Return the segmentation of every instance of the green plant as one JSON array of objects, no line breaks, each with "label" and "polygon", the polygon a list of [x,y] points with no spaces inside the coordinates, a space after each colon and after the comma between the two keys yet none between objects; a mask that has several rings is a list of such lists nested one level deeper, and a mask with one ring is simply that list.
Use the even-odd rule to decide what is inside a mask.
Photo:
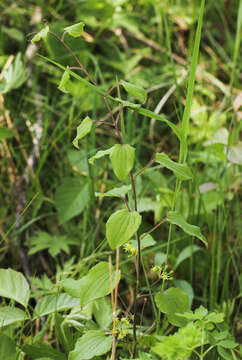
[{"label": "green plant", "polygon": [[[110,161],[106,165],[109,170],[111,164],[115,176],[118,180],[112,180],[111,190],[104,192],[100,189],[95,195],[100,199],[104,197],[115,197],[123,201],[123,205],[118,205],[119,209],[112,213],[112,209],[107,213],[106,238],[111,249],[116,251],[116,269],[112,271],[112,261],[110,255],[109,262],[101,261],[89,270],[83,268],[74,270],[73,263],[67,263],[57,271],[55,284],[46,278],[32,280],[32,284],[36,288],[29,292],[28,286],[20,274],[7,270],[2,273],[2,277],[9,280],[2,285],[2,296],[18,302],[25,308],[25,313],[17,307],[7,306],[1,309],[3,325],[17,325],[19,321],[30,320],[31,306],[28,300],[29,296],[44,295],[34,308],[32,318],[36,320],[48,317],[43,330],[29,341],[25,338],[25,344],[17,347],[31,358],[87,359],[102,355],[112,351],[111,357],[120,356],[128,356],[127,345],[130,352],[130,356],[143,359],[156,358],[155,354],[172,359],[185,358],[192,355],[202,359],[219,344],[218,351],[220,357],[229,358],[230,354],[224,348],[233,348],[237,346],[228,333],[222,334],[215,328],[221,319],[221,315],[217,313],[212,321],[204,309],[196,310],[194,314],[189,312],[189,289],[185,292],[177,287],[171,287],[165,291],[168,279],[172,281],[173,267],[178,267],[180,263],[202,248],[192,245],[183,252],[175,262],[172,246],[173,225],[180,227],[188,236],[196,237],[206,244],[206,239],[202,234],[199,227],[189,224],[185,215],[179,212],[179,198],[182,194],[181,182],[190,180],[195,177],[186,162],[188,151],[188,131],[202,21],[201,12],[191,68],[186,107],[181,128],[164,117],[141,106],[146,102],[147,94],[143,88],[123,80],[119,81],[109,89],[99,87],[69,47],[64,41],[65,35],[80,36],[83,30],[83,23],[67,27],[61,39],[46,27],[32,41],[39,41],[50,33],[60,41],[77,61],[77,66],[65,68],[55,61],[46,59],[65,71],[58,87],[64,93],[75,93],[75,78],[102,98],[107,108],[111,121],[92,120],[87,115],[77,128],[77,134],[72,144],[78,148],[78,142],[88,135],[93,136],[96,127],[100,125],[109,126],[115,135],[115,140],[108,149],[104,148],[88,158],[92,166],[97,160],[108,156]],[[134,118],[137,114],[163,122],[170,127],[180,142],[180,151],[179,162],[174,161],[164,152],[159,152],[152,156],[152,160],[134,174],[134,168],[139,166],[136,151],[137,140],[128,133],[129,124],[126,118],[129,109]],[[155,174],[161,166],[174,174],[176,180],[175,191],[167,194],[171,197],[169,205],[164,217],[153,227],[146,228],[139,211],[137,184],[145,173]],[[59,213],[59,225],[80,213],[94,193],[95,188],[82,181],[72,179],[60,187],[56,195],[56,202]],[[136,279],[133,315],[120,313],[117,307],[118,285],[120,277],[119,262],[121,245],[130,256],[132,262],[135,257]],[[149,275],[142,254],[144,249],[157,244],[150,234],[164,223],[170,224],[166,254],[161,254],[162,262],[157,258],[157,264],[154,270],[162,281],[153,299]],[[74,240],[56,236],[52,237],[43,232],[30,239],[30,254],[46,248],[57,260],[62,250],[69,252],[69,245],[75,244]],[[148,335],[151,330],[142,321],[142,313],[140,304],[142,300],[141,277],[143,271],[155,315],[156,334]],[[57,349],[41,342],[46,328],[50,328],[49,337],[56,336]],[[15,350],[10,337],[4,337],[2,342],[7,345],[11,357]],[[180,327],[176,335],[165,336],[159,340],[159,334],[169,333],[172,326]],[[90,260],[95,261],[107,255],[94,253]],[[114,111],[110,103],[118,104],[118,115],[114,117]],[[76,75],[75,70],[82,70],[87,78]],[[70,313],[62,316],[58,312],[70,309]],[[155,350],[152,355],[145,352],[146,348]],[[127,93],[128,99],[123,101],[123,91]],[[160,322],[160,313],[165,314],[164,321]],[[117,88],[117,96],[109,95]],[[68,191],[71,196],[71,200],[66,201]],[[111,293],[111,301],[104,297]],[[51,246],[54,239],[58,246]],[[235,357],[235,351],[231,350],[231,356]],[[78,206],[81,198],[83,207]],[[78,274],[78,281],[72,278]],[[140,102],[135,104],[133,98]],[[25,296],[19,297],[20,292]]]}]

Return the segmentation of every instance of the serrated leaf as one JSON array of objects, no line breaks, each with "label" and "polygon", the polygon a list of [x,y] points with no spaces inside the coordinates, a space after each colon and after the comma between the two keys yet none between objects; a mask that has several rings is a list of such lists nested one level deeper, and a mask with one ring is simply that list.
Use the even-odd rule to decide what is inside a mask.
[{"label": "serrated leaf", "polygon": [[234,341],[232,340],[223,340],[219,342],[218,345],[224,348],[229,349],[233,349],[239,345]]},{"label": "serrated leaf", "polygon": [[93,165],[95,160],[99,159],[107,155],[110,155],[112,152],[114,148],[115,147],[112,147],[106,150],[101,150],[99,151],[93,156],[88,160],[91,165]]},{"label": "serrated leaf", "polygon": [[175,314],[180,313],[182,313],[181,314],[189,311],[189,303],[187,294],[185,292],[178,288],[169,288],[168,290],[159,292],[155,297],[155,300],[158,307],[161,312],[166,314],[170,323],[175,326],[184,326],[187,322],[187,321]]},{"label": "serrated leaf", "polygon": [[131,238],[137,231],[141,223],[142,219],[141,215],[137,211],[131,212],[125,209],[119,210],[110,216],[106,224],[106,236],[109,244],[112,249],[114,249],[128,242]]},{"label": "serrated leaf", "polygon": [[6,297],[12,299],[21,304],[25,307],[27,307],[28,302],[30,294],[29,287],[29,285],[26,279],[22,273],[15,271],[11,269],[0,269],[0,296]]},{"label": "serrated leaf", "polygon": [[189,180],[193,177],[191,172],[189,168],[186,164],[180,164],[170,159],[167,154],[163,153],[157,153],[156,156],[156,161],[173,172],[176,177],[181,180]]},{"label": "serrated leaf", "polygon": [[73,178],[64,180],[62,185],[57,188],[55,198],[55,202],[58,213],[59,224],[63,224],[63,223],[80,214],[88,203],[89,199],[88,186],[87,182],[81,179]]},{"label": "serrated leaf", "polygon": [[68,360],[87,360],[91,359],[96,356],[100,356],[106,353],[111,349],[112,343],[112,336],[110,335],[106,336],[104,331],[100,330],[90,330],[77,340],[74,350],[70,352]]},{"label": "serrated leaf", "polygon": [[67,88],[68,82],[70,81],[70,77],[68,67],[67,68],[63,74],[61,80],[59,84],[58,89],[64,93],[68,93],[69,92]]},{"label": "serrated leaf", "polygon": [[[108,262],[100,262],[100,263],[91,268],[88,273],[85,277],[85,283],[81,286],[80,291],[80,306],[84,306],[94,300],[105,296],[109,294],[114,289],[116,285],[115,281],[116,277],[116,273],[115,270],[112,270],[112,279],[110,277],[110,270]],[[120,281],[120,274],[119,272],[117,280]],[[112,280],[112,289],[111,286],[111,280]]]},{"label": "serrated leaf", "polygon": [[68,254],[69,254],[69,246],[71,245],[75,245],[77,244],[76,240],[72,239],[71,238],[64,235],[51,235],[45,232],[38,232],[35,236],[30,238],[28,242],[28,244],[30,248],[28,252],[29,255],[32,255],[36,253],[45,249],[48,249],[48,251],[52,257],[56,257],[61,251],[63,251]]},{"label": "serrated leaf", "polygon": [[129,174],[133,167],[135,158],[135,148],[134,148],[127,144],[125,145],[116,144],[113,149],[110,155],[110,157],[114,172],[116,176],[120,181],[124,181]]},{"label": "serrated leaf", "polygon": [[180,213],[176,211],[170,211],[169,213],[168,211],[167,221],[171,223],[180,227],[186,233],[192,236],[194,236],[201,240],[207,247],[207,242],[205,237],[202,235],[199,227],[191,224],[187,223]]},{"label": "serrated leaf", "polygon": [[4,334],[0,334],[0,359],[9,360],[10,360],[10,356],[11,357],[15,354],[16,350],[15,344],[13,340],[8,336]]},{"label": "serrated leaf", "polygon": [[78,141],[84,137],[89,133],[90,133],[92,126],[92,121],[87,115],[85,118],[77,128],[77,134],[75,138],[72,142],[75,147],[78,148],[79,148],[78,143]]},{"label": "serrated leaf", "polygon": [[80,36],[82,35],[85,24],[83,22],[79,22],[79,23],[66,27],[64,29],[69,35],[75,38]]},{"label": "serrated leaf", "polygon": [[34,318],[37,318],[54,312],[67,310],[79,305],[80,303],[79,299],[78,298],[74,298],[69,295],[65,293],[60,293],[62,294],[57,294],[49,295],[42,297],[35,307],[34,310]]},{"label": "serrated leaf", "polygon": [[120,83],[130,95],[138,99],[142,104],[146,102],[147,98],[147,94],[145,90],[142,87],[135,85],[132,84],[123,80]]},{"label": "serrated leaf", "polygon": [[23,321],[27,319],[28,319],[28,317],[26,313],[20,309],[15,307],[5,306],[4,307],[0,307],[0,328],[4,326],[11,325],[9,324],[15,323],[19,321]]},{"label": "serrated leaf", "polygon": [[127,193],[131,190],[131,185],[123,185],[123,186],[116,188],[114,188],[104,193],[99,193],[97,192],[94,194],[100,198],[107,197],[113,197],[124,198]]},{"label": "serrated leaf", "polygon": [[12,90],[15,89],[19,88],[27,79],[28,78],[28,74],[26,68],[25,68],[21,59],[21,55],[22,54],[18,53],[14,60],[10,65],[3,73],[3,79],[0,85],[0,93],[4,94],[7,93]]},{"label": "serrated leaf", "polygon": [[40,41],[42,39],[46,38],[47,35],[49,31],[49,27],[48,25],[46,26],[40,31],[35,35],[31,41],[32,43]]},{"label": "serrated leaf", "polygon": [[198,251],[202,250],[201,248],[196,245],[189,245],[183,249],[179,254],[176,260],[175,266],[174,269],[178,267],[183,261],[192,256],[192,254],[196,253]]}]

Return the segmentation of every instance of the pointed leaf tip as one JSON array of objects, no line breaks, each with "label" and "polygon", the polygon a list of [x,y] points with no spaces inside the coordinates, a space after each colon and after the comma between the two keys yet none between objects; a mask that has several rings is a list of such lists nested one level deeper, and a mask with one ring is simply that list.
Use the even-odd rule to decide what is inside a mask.
[{"label": "pointed leaf tip", "polygon": [[84,137],[89,133],[90,133],[92,126],[92,120],[87,116],[81,123],[77,128],[77,134],[75,138],[72,143],[73,143],[74,146],[79,149],[78,141]]},{"label": "pointed leaf tip", "polygon": [[32,38],[31,43],[37,42],[41,40],[42,39],[46,38],[47,35],[49,31],[49,26],[47,25]]},{"label": "pointed leaf tip", "polygon": [[83,22],[79,22],[79,23],[69,26],[63,29],[71,36],[76,38],[82,35],[85,24]]}]

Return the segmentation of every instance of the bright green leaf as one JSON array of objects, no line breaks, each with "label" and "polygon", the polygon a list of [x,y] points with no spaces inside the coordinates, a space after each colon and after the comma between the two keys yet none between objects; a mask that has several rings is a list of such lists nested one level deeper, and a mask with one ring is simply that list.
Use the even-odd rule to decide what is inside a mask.
[{"label": "bright green leaf", "polygon": [[77,128],[77,134],[75,138],[72,143],[77,148],[79,148],[78,143],[78,141],[84,137],[89,133],[90,133],[92,126],[92,121],[87,115],[85,118]]},{"label": "bright green leaf", "polygon": [[207,242],[205,237],[202,235],[199,227],[191,224],[187,223],[180,213],[176,211],[170,211],[169,213],[168,211],[167,221],[180,227],[186,233],[192,236],[194,236],[201,240],[207,247]]},{"label": "bright green leaf", "polygon": [[166,314],[170,323],[175,326],[183,326],[187,323],[185,322],[187,321],[175,314],[180,313],[182,313],[181,314],[189,311],[189,303],[187,294],[185,292],[178,288],[169,288],[168,290],[159,292],[155,297],[155,300],[158,307],[161,312]]},{"label": "bright green leaf", "polygon": [[239,345],[234,341],[232,340],[223,340],[219,342],[218,345],[224,348],[229,349],[233,349]]},{"label": "bright green leaf", "polygon": [[128,242],[131,238],[137,231],[141,223],[142,219],[141,215],[137,211],[131,212],[125,209],[119,210],[110,216],[106,224],[106,236],[109,244],[112,249],[114,249]]},{"label": "bright green leaf", "polygon": [[100,330],[90,330],[77,340],[74,350],[70,352],[68,360],[86,360],[91,359],[96,356],[100,356],[106,353],[111,349],[112,343],[112,335],[106,336],[104,331]]},{"label": "bright green leaf", "polygon": [[40,41],[42,39],[46,38],[47,35],[49,31],[49,27],[48,25],[45,27],[39,32],[35,35],[31,41],[32,43]]},{"label": "bright green leaf", "polygon": [[[91,268],[88,273],[85,277],[85,281],[80,288],[80,305],[83,306],[94,300],[105,296],[109,294],[114,289],[116,285],[115,281],[116,277],[116,273],[115,270],[112,270],[112,289],[111,287],[110,270],[108,262],[100,262],[100,263]],[[119,272],[117,280],[119,282],[120,278],[120,274]]]},{"label": "bright green leaf", "polygon": [[67,68],[63,74],[61,80],[59,84],[58,89],[64,93],[68,93],[67,87],[69,80],[70,82],[70,77],[68,67]]},{"label": "bright green leaf", "polygon": [[82,35],[85,24],[82,22],[80,22],[78,23],[65,28],[64,29],[69,35],[75,38],[80,36]]},{"label": "bright green leaf", "polygon": [[63,223],[80,214],[88,203],[89,199],[88,186],[87,182],[81,179],[75,178],[69,178],[71,179],[66,178],[61,185],[57,188],[55,198],[55,202],[58,213],[59,224],[63,224]]},{"label": "bright green leaf", "polygon": [[5,306],[4,307],[0,307],[0,329],[2,326],[6,326],[8,325],[19,321],[23,321],[27,319],[28,319],[28,317],[26,313],[20,309],[15,307]]},{"label": "bright green leaf", "polygon": [[6,297],[12,299],[21,304],[25,307],[27,307],[28,302],[30,294],[29,287],[29,285],[25,277],[24,277],[22,273],[15,271],[11,269],[0,269],[0,296]]},{"label": "bright green leaf", "polygon": [[180,164],[176,162],[171,160],[165,153],[157,153],[156,156],[156,161],[160,163],[163,166],[167,168],[173,172],[178,179],[183,180],[187,180],[192,179],[192,174],[189,168],[186,164]]},{"label": "bright green leaf", "polygon": [[34,312],[34,318],[37,318],[54,312],[67,310],[79,305],[80,303],[79,299],[78,298],[74,298],[69,295],[65,293],[60,293],[62,294],[57,294],[49,295],[42,297],[35,307]]},{"label": "bright green leaf", "polygon": [[131,103],[131,102],[123,100],[117,97],[113,98],[112,96],[112,100],[121,104],[123,108],[124,107],[127,107],[133,110],[136,110],[140,108],[142,106],[139,104]]},{"label": "bright green leaf", "polygon": [[0,335],[0,359],[2,359],[7,360],[15,354],[16,350],[14,341],[9,337],[7,335],[1,334]]},{"label": "bright green leaf", "polygon": [[114,172],[116,176],[120,181],[124,181],[132,169],[134,164],[135,156],[135,148],[134,148],[127,144],[125,145],[116,144],[113,149],[110,155],[110,157]]},{"label": "bright green leaf", "polygon": [[192,287],[188,281],[180,279],[174,279],[174,285],[175,287],[180,289],[186,293],[188,297],[189,303],[189,308],[191,308],[194,297],[194,292]]},{"label": "bright green leaf", "polygon": [[64,290],[67,293],[71,296],[77,298],[81,297],[80,296],[81,288],[85,285],[86,277],[86,276],[78,280],[75,280],[71,278],[65,279],[62,283]]},{"label": "bright green leaf", "polygon": [[97,300],[93,303],[93,313],[98,324],[100,328],[104,330],[108,328],[112,322],[113,320],[113,312],[111,303],[109,298],[105,297],[104,297]]},{"label": "bright green leaf", "polygon": [[112,152],[114,148],[115,147],[112,147],[106,150],[101,150],[99,151],[93,156],[88,160],[91,165],[93,165],[95,160],[99,159],[107,155],[110,155]]},{"label": "bright green leaf", "polygon": [[141,103],[145,103],[147,99],[147,94],[146,92],[142,87],[135,85],[132,84],[123,80],[120,83],[130,95],[138,99]]},{"label": "bright green leaf", "polygon": [[225,350],[224,349],[223,347],[219,346],[217,347],[218,351],[218,352],[221,357],[222,358],[226,360],[234,360],[234,357],[229,353]]}]

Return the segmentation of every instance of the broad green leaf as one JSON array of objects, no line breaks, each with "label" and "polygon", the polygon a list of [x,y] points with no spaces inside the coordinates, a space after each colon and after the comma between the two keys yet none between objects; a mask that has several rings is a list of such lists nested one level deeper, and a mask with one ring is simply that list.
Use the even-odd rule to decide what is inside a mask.
[{"label": "broad green leaf", "polygon": [[97,192],[94,194],[100,198],[107,197],[113,197],[124,198],[127,193],[131,190],[131,185],[123,185],[123,186],[116,188],[114,188],[104,193],[99,193]]},{"label": "broad green leaf", "polygon": [[114,148],[115,147],[112,147],[106,150],[101,150],[99,151],[93,156],[88,160],[91,165],[93,165],[95,160],[99,159],[107,155],[110,155],[112,152]]},{"label": "broad green leaf", "polygon": [[85,284],[86,278],[86,276],[78,280],[71,279],[73,278],[65,279],[62,283],[63,287],[65,292],[69,294],[69,295],[73,297],[78,298],[80,297],[81,289]]},{"label": "broad green leaf", "polygon": [[71,178],[69,179],[64,179],[63,184],[58,187],[56,191],[55,202],[58,213],[59,224],[63,224],[65,222],[78,215],[83,211],[89,200],[88,185],[86,181],[81,179],[75,178]]},{"label": "broad green leaf", "polygon": [[202,250],[199,246],[195,245],[189,245],[183,249],[179,254],[176,260],[175,267],[173,268],[177,268],[183,261],[192,256],[192,254],[196,253],[198,251]]},{"label": "broad green leaf", "polygon": [[5,306],[4,307],[0,307],[0,328],[19,321],[23,321],[27,319],[28,319],[28,317],[26,313],[20,309],[15,307]]},{"label": "broad green leaf", "polygon": [[242,165],[242,143],[240,143],[240,144],[229,147],[227,155],[227,159],[232,163],[235,164]]},{"label": "broad green leaf", "polygon": [[215,144],[221,144],[226,145],[228,144],[229,134],[228,130],[225,128],[219,128],[221,129],[217,130],[210,140],[206,141],[204,144],[204,146],[209,146]]},{"label": "broad green leaf", "polygon": [[120,181],[124,181],[132,169],[134,164],[135,156],[135,148],[134,148],[127,144],[125,145],[116,144],[113,149],[110,155],[110,157],[114,172],[116,176]]},{"label": "broad green leaf", "polygon": [[31,41],[32,43],[40,41],[42,39],[46,38],[47,35],[49,31],[49,27],[48,25],[45,27],[39,32],[35,35]]},{"label": "broad green leaf", "polygon": [[68,160],[69,160],[72,166],[76,168],[81,172],[87,173],[88,172],[88,168],[87,157],[86,151],[82,150],[76,151],[78,150],[69,150],[67,153]]},{"label": "broad green leaf", "polygon": [[4,93],[3,94],[7,93],[12,90],[15,89],[19,88],[27,79],[28,78],[28,74],[26,68],[25,68],[21,59],[21,55],[22,54],[18,53],[14,60],[6,70],[4,70],[3,75],[3,79],[0,84],[0,93]]},{"label": "broad green leaf", "polygon": [[170,211],[169,213],[168,211],[167,221],[180,227],[186,233],[192,236],[194,236],[201,240],[207,247],[207,242],[205,237],[202,235],[199,227],[191,224],[187,223],[180,213],[176,211]]},{"label": "broad green leaf", "polygon": [[29,287],[29,285],[25,277],[24,277],[22,273],[15,271],[11,269],[0,269],[0,296],[6,297],[12,299],[21,304],[25,307],[27,307],[28,302],[30,294]]},{"label": "broad green leaf", "polygon": [[47,343],[43,343],[39,344],[33,344],[35,345],[25,344],[23,347],[23,352],[27,354],[30,359],[38,359],[49,358],[53,360],[67,360],[67,359],[66,355],[60,352]]},{"label": "broad green leaf", "polygon": [[79,305],[80,303],[79,299],[78,298],[74,298],[69,295],[65,293],[60,293],[62,294],[57,294],[49,295],[42,297],[35,307],[34,310],[34,318],[37,318],[54,312],[67,310]]},{"label": "broad green leaf", "polygon": [[128,242],[131,238],[137,231],[141,223],[142,219],[141,215],[137,211],[131,212],[125,209],[119,210],[110,216],[106,224],[106,236],[109,244],[112,249],[114,249]]},{"label": "broad green leaf", "polygon": [[156,156],[156,161],[160,163],[163,166],[167,168],[173,172],[178,179],[183,180],[187,180],[192,179],[192,174],[189,168],[186,164],[180,164],[176,162],[171,160],[165,153],[157,153]]},{"label": "broad green leaf", "polygon": [[68,93],[69,92],[67,88],[68,82],[70,81],[70,77],[68,67],[67,68],[63,74],[61,80],[59,84],[58,89],[64,93]]},{"label": "broad green leaf", "polygon": [[130,95],[138,99],[142,104],[146,102],[147,98],[147,94],[145,90],[142,87],[135,85],[132,84],[123,80],[120,83]]},{"label": "broad green leaf", "polygon": [[82,35],[85,24],[82,22],[80,22],[78,23],[65,28],[64,29],[69,35],[75,38],[80,36]]},{"label": "broad green leaf", "polygon": [[189,308],[191,308],[194,297],[194,292],[192,287],[188,281],[179,279],[175,279],[174,281],[174,285],[175,287],[180,289],[186,293],[188,297],[189,303]]},{"label": "broad green leaf", "polygon": [[15,135],[15,134],[12,130],[5,128],[0,128],[0,141],[3,140],[14,137]]},{"label": "broad green leaf", "polygon": [[3,334],[0,334],[0,359],[8,360],[8,359],[10,360],[10,356],[11,357],[16,353],[16,349],[14,341],[8,336]]},{"label": "broad green leaf", "polygon": [[104,297],[97,300],[93,303],[93,313],[98,324],[100,328],[104,330],[108,328],[112,322],[113,320],[113,312],[111,303],[109,299],[110,298]]},{"label": "broad green leaf", "polygon": [[181,314],[189,311],[189,303],[187,294],[185,292],[178,288],[169,288],[168,290],[159,292],[155,297],[155,300],[158,307],[161,312],[166,314],[170,323],[175,326],[184,326],[187,322],[186,320],[175,314],[180,313],[182,313]]},{"label": "broad green leaf", "polygon": [[96,356],[100,356],[106,353],[111,349],[112,343],[112,336],[110,335],[106,336],[104,331],[100,330],[90,330],[77,340],[74,350],[70,352],[68,360],[86,360],[91,359]]},{"label": "broad green leaf", "polygon": [[[115,270],[112,270],[112,279],[110,279],[110,270],[108,262],[101,262],[90,269],[88,273],[85,277],[85,281],[83,285],[80,289],[80,305],[83,306],[96,299],[103,297],[107,295],[114,289],[116,285],[115,280],[116,278],[116,274]],[[120,274],[119,272],[117,280],[120,281]],[[112,289],[111,286],[111,280],[112,282]]]},{"label": "broad green leaf", "polygon": [[77,128],[77,134],[75,138],[72,143],[77,148],[79,148],[78,143],[78,141],[84,137],[89,133],[90,133],[92,126],[92,121],[87,115],[85,118]]}]

